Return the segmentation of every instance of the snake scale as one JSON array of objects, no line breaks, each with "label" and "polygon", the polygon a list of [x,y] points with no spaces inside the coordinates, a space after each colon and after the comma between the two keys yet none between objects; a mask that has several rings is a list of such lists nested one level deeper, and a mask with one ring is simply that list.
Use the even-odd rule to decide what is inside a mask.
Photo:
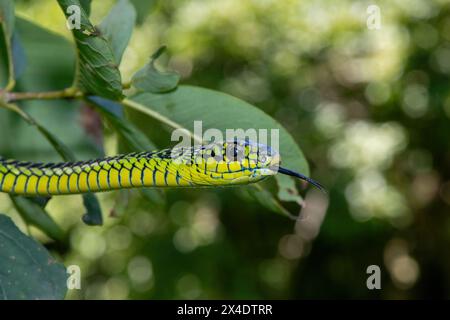
[{"label": "snake scale", "polygon": [[245,141],[234,140],[225,142],[194,146],[189,148],[176,148],[159,151],[134,153],[80,162],[44,163],[23,162],[15,160],[8,160],[0,158],[0,191],[12,194],[34,196],[45,196],[107,191],[117,189],[139,187],[210,187],[248,184],[260,181],[270,176],[280,173],[290,175],[305,180],[323,190],[322,186],[317,182],[301,174],[280,167],[280,157],[278,153],[266,145]]}]

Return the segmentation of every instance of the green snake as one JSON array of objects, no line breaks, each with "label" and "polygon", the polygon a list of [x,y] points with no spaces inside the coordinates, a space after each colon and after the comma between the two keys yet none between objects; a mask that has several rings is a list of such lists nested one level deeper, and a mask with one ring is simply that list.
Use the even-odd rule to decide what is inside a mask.
[{"label": "green snake", "polygon": [[0,158],[0,191],[17,195],[40,196],[45,196],[107,191],[117,189],[139,187],[206,187],[242,185],[258,182],[270,176],[280,173],[296,177],[309,182],[320,189],[325,190],[319,183],[299,173],[280,167],[280,154],[267,146],[249,141],[234,140],[226,142],[198,145],[188,148],[176,148],[159,151],[133,153],[100,159],[79,162],[45,163],[22,162],[15,160],[8,160]]}]

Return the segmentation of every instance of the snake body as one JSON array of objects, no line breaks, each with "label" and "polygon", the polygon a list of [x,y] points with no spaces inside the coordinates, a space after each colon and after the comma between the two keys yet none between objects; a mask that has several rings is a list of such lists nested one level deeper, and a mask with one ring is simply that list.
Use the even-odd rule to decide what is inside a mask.
[{"label": "snake body", "polygon": [[143,187],[180,187],[221,186],[245,184],[256,182],[276,173],[274,169],[279,163],[279,155],[266,146],[246,141],[234,141],[232,142],[216,143],[185,148],[166,149],[161,151],[132,153],[124,155],[80,162],[46,163],[37,163],[0,159],[0,191],[12,194],[34,196],[38,195],[45,196],[107,191],[124,188]]}]

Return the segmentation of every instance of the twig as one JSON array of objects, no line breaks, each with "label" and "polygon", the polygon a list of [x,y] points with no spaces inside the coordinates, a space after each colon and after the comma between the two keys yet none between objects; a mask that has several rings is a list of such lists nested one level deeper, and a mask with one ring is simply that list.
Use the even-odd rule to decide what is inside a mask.
[{"label": "twig", "polygon": [[83,93],[75,88],[68,88],[66,89],[57,91],[39,92],[9,92],[5,93],[6,102],[10,102],[23,100],[27,100],[62,99],[70,98],[74,99],[83,97]]}]

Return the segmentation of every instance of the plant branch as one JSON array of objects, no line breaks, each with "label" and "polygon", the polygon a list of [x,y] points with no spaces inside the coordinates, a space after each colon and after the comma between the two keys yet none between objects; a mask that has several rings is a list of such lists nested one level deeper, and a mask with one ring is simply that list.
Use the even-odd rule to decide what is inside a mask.
[{"label": "plant branch", "polygon": [[75,88],[70,87],[66,89],[57,91],[39,92],[9,92],[5,93],[6,101],[9,102],[24,100],[39,100],[56,99],[77,98],[81,98],[83,95],[83,93]]}]

